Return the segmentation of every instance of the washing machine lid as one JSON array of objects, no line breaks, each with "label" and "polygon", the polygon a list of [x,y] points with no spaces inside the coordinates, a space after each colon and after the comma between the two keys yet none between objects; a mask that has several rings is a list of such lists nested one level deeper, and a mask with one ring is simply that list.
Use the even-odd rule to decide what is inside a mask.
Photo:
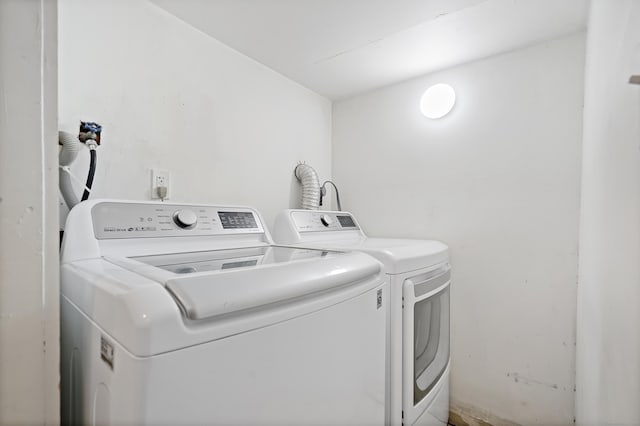
[{"label": "washing machine lid", "polygon": [[[195,273],[220,271],[241,268],[249,268],[261,265],[267,265],[306,259],[320,258],[328,256],[335,256],[339,252],[314,249],[305,249],[277,246],[258,246],[250,247],[189,252],[142,256],[132,256],[131,259],[153,267],[180,275],[186,275]],[[166,275],[162,274],[160,279]]]},{"label": "washing machine lid", "polygon": [[188,252],[124,258],[105,258],[109,261],[160,283],[172,294],[186,317],[194,321],[238,312],[301,298],[363,281],[376,276],[381,270],[380,264],[364,254],[278,246],[260,246],[246,248]]},{"label": "washing machine lid", "polygon": [[321,246],[335,249],[354,250],[364,252],[374,257],[384,264],[385,271],[390,274],[399,274],[433,266],[448,261],[448,246],[441,242],[433,240],[399,239],[385,238],[361,237],[353,239],[335,239],[330,242],[316,243],[316,247]]},{"label": "washing machine lid", "polygon": [[448,260],[448,247],[439,241],[429,240],[367,237],[353,215],[345,211],[328,211],[290,209],[281,211],[276,217],[273,234],[276,242],[280,244],[293,244],[310,247],[318,247],[330,249],[342,249],[362,251],[371,255],[376,258],[384,264],[386,272],[390,274],[400,274],[437,265]]}]

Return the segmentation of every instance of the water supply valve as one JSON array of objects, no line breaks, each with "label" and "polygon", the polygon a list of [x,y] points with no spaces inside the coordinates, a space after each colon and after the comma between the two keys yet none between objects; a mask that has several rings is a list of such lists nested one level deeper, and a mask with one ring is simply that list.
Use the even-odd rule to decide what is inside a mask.
[{"label": "water supply valve", "polygon": [[102,126],[94,122],[83,122],[81,121],[78,138],[82,142],[86,144],[90,141],[94,141],[96,145],[100,145],[100,139],[102,128]]}]

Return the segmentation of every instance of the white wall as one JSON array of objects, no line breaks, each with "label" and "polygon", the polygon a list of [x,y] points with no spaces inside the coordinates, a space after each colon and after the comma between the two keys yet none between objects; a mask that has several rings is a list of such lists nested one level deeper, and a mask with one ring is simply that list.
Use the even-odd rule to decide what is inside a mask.
[{"label": "white wall", "polygon": [[[575,327],[579,196],[585,37],[583,33],[446,70],[333,104],[333,176],[341,191],[343,207],[356,215],[370,235],[439,239],[450,245],[454,277],[452,293],[452,370],[451,395],[454,409],[499,424],[501,419],[524,424],[572,425],[574,414]],[[439,121],[431,121],[421,116],[418,106],[423,90],[436,82],[448,82],[457,89],[458,102],[452,114]]]},{"label": "white wall", "polygon": [[5,0],[0,2],[0,138],[0,425],[59,424],[58,242],[57,173],[57,76],[57,59],[56,0],[27,1]]},{"label": "white wall", "polygon": [[640,323],[640,160],[640,87],[628,84],[630,74],[640,75],[640,2],[632,0],[609,1],[593,0],[591,6],[587,52],[585,91],[583,175],[580,239],[580,274],[578,298],[578,324],[576,414],[578,425],[640,425],[640,335],[637,328]]},{"label": "white wall", "polygon": [[[278,210],[298,205],[299,186],[292,174],[297,161],[304,160],[315,168],[323,179],[331,175],[331,105],[329,101],[207,36],[147,1],[61,0],[59,5],[60,69],[59,75],[60,125],[63,130],[76,132],[79,120],[96,121],[103,125],[103,146],[99,147],[94,197],[150,199],[150,169],[156,167],[171,170],[173,201],[224,203],[251,205],[263,212],[269,226]],[[88,160],[80,158],[74,168],[78,176],[84,178]],[[85,25],[95,20],[97,26]]]}]

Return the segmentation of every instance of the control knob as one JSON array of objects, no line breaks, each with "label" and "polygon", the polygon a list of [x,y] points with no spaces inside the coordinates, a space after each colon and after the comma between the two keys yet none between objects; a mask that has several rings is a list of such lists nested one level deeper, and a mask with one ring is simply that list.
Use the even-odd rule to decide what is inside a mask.
[{"label": "control knob", "polygon": [[333,222],[332,218],[328,215],[327,214],[323,214],[320,219],[321,223],[326,227],[329,227]]},{"label": "control knob", "polygon": [[197,223],[197,215],[191,210],[186,209],[184,210],[180,210],[176,211],[173,215],[173,219],[176,225],[184,229],[191,229],[195,227]]}]

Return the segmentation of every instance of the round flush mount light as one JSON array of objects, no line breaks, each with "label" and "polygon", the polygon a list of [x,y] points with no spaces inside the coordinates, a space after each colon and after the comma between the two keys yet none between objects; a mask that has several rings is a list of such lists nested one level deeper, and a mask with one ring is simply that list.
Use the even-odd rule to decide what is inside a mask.
[{"label": "round flush mount light", "polygon": [[433,119],[442,118],[450,112],[455,104],[456,97],[454,89],[448,84],[441,83],[432,86],[427,89],[422,96],[420,103],[420,107],[422,114],[428,118]]}]

